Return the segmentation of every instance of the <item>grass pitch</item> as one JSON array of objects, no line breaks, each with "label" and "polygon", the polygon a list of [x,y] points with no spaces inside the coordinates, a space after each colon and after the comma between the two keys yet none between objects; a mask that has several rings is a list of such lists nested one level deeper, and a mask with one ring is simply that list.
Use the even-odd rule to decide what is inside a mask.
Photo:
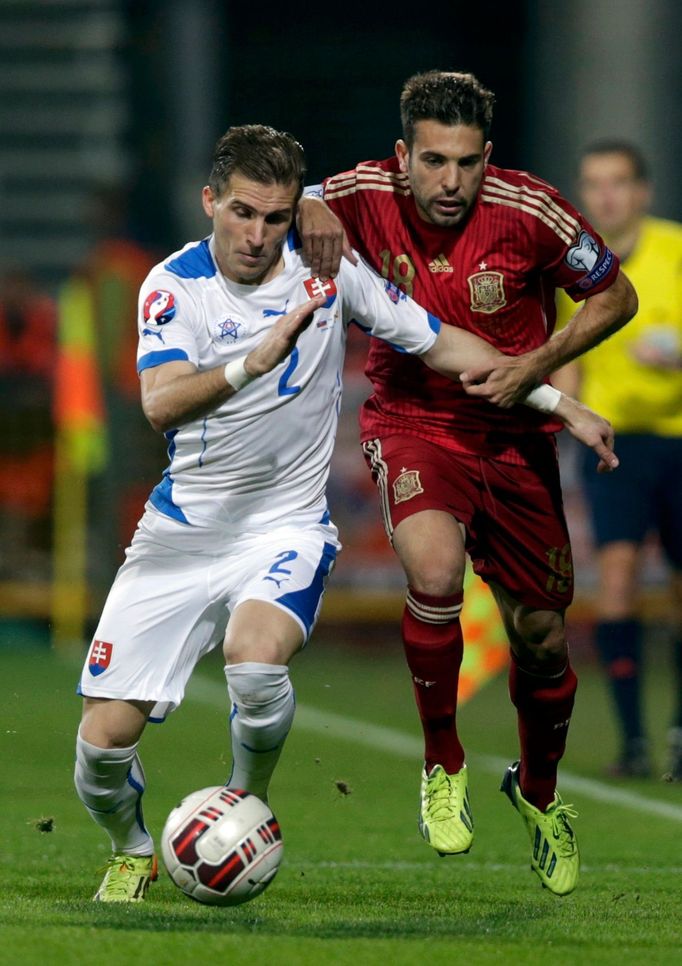
[{"label": "grass pitch", "polygon": [[[470,855],[441,859],[419,839],[416,827],[420,741],[410,686],[394,628],[370,644],[343,642],[350,632],[322,628],[292,669],[300,709],[272,787],[271,802],[284,831],[285,859],[272,887],[252,903],[233,909],[206,908],[184,897],[163,872],[144,905],[123,907],[103,906],[91,902],[109,851],[107,841],[76,800],[72,785],[73,743],[81,707],[74,691],[80,665],[40,648],[0,648],[3,696],[0,735],[3,766],[2,859],[0,866],[0,964],[182,964],[196,962],[271,964],[420,964],[433,958],[474,963],[570,964],[682,962],[682,786],[653,781],[603,783],[600,769],[614,754],[615,742],[601,682],[592,666],[578,667],[581,683],[560,790],[581,814],[575,823],[583,859],[582,883],[574,894],[561,900],[543,891],[528,867],[529,845],[520,818],[498,790],[504,764],[516,756],[515,722],[503,678],[493,682],[461,710],[460,728],[469,756],[476,839]],[[141,748],[149,785],[144,804],[147,823],[158,837],[168,811],[190,790],[224,781],[229,765],[224,679],[217,654],[199,667],[185,703],[163,726],[149,726]],[[648,679],[652,726],[660,754],[667,719],[669,683],[661,666]]]}]

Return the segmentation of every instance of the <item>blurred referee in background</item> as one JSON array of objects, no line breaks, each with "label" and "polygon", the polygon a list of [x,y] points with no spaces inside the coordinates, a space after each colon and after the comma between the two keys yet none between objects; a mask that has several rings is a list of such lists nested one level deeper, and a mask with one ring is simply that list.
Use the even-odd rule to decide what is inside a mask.
[{"label": "blurred referee in background", "polygon": [[[682,780],[682,225],[650,216],[651,186],[646,160],[638,148],[627,141],[601,140],[586,147],[580,156],[578,187],[582,209],[620,259],[639,296],[639,311],[629,325],[557,374],[556,385],[606,416],[615,427],[621,464],[619,473],[607,480],[595,474],[589,453],[583,483],[591,514],[598,564],[598,588],[595,637],[598,653],[607,673],[622,741],[620,757],[608,770],[614,777],[648,777],[653,771],[652,755],[642,712],[641,671],[642,622],[638,589],[644,540],[655,531],[671,571],[671,619],[674,631],[675,697],[674,718],[669,733],[669,769],[672,780]],[[575,308],[559,295],[559,322],[566,322]]]}]

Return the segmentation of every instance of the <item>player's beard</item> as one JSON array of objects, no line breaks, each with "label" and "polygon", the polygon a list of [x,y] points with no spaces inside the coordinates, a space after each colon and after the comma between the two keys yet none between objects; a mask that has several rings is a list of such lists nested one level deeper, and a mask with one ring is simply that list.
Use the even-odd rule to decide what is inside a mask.
[{"label": "player's beard", "polygon": [[450,213],[438,204],[438,200],[445,196],[429,197],[420,194],[413,187],[413,194],[417,208],[421,217],[429,223],[441,228],[454,228],[462,226],[468,218],[475,199],[468,200],[458,199],[458,203]]}]

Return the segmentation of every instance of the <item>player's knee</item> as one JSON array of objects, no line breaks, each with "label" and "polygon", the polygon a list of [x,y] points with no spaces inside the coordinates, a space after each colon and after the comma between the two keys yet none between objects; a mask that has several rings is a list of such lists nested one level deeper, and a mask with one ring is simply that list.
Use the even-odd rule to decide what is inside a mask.
[{"label": "player's knee", "polygon": [[[521,640],[521,644],[526,656],[532,659],[534,663],[541,665],[554,665],[567,659],[568,651],[563,617],[559,612],[534,610],[520,606],[514,614],[514,626]],[[523,655],[518,655],[523,663]]]},{"label": "player's knee", "polygon": [[98,713],[93,710],[85,710],[79,730],[79,736],[92,746],[102,750],[113,749],[123,749],[131,747],[139,741],[144,724],[140,727],[138,720],[124,720],[108,715],[104,712]]},{"label": "player's knee", "polygon": [[435,597],[449,596],[462,590],[464,573],[463,569],[454,558],[439,556],[435,554],[431,557],[425,556],[411,566],[405,567],[410,587],[418,592]]},{"label": "player's knee", "polygon": [[225,670],[230,698],[239,711],[240,719],[266,727],[274,722],[279,723],[282,718],[292,719],[295,705],[294,694],[287,667],[282,665],[271,665],[255,662],[246,662],[226,666]]},{"label": "player's knee", "polygon": [[263,634],[255,635],[240,635],[237,638],[228,637],[224,643],[223,650],[226,665],[236,665],[248,662],[256,662],[268,665],[278,665],[284,663],[281,642],[277,639]]}]

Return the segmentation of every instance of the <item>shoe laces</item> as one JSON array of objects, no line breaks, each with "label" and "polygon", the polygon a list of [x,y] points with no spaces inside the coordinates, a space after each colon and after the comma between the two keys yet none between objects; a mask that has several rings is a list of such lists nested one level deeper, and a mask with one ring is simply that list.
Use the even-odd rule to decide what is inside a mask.
[{"label": "shoe laces", "polygon": [[560,802],[554,806],[551,812],[553,835],[558,843],[557,850],[560,855],[567,856],[574,855],[576,848],[575,836],[570,824],[569,819],[578,817],[578,813],[574,808],[572,804],[567,804]]},{"label": "shoe laces", "polygon": [[452,791],[452,783],[449,777],[444,771],[427,784],[426,796],[427,800],[426,807],[431,818],[437,820],[443,820],[451,818],[457,814],[457,803],[453,802]]}]

